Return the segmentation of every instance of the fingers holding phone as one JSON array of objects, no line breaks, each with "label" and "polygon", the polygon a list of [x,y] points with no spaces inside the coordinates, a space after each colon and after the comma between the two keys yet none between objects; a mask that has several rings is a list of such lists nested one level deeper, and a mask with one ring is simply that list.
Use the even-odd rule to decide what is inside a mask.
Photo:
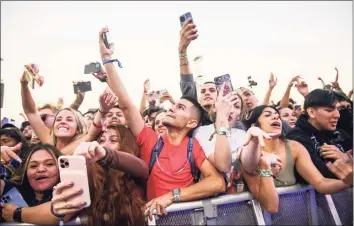
[{"label": "fingers holding phone", "polygon": [[179,49],[180,52],[185,52],[187,49],[191,41],[197,39],[199,35],[198,36],[198,31],[196,26],[193,22],[193,21],[192,17],[190,13],[186,13],[180,17],[180,20],[182,27],[180,34],[180,38]]},{"label": "fingers holding phone", "polygon": [[105,27],[104,29],[103,27],[99,33],[99,48],[102,60],[103,59],[109,59],[112,55],[114,52],[114,44],[109,34],[109,30],[108,27]]}]

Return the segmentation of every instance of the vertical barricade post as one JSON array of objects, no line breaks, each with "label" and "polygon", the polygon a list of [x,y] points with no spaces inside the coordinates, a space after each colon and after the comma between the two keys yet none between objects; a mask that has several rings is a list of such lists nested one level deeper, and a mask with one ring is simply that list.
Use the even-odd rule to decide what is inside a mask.
[{"label": "vertical barricade post", "polygon": [[251,201],[254,213],[257,221],[257,225],[265,225],[264,217],[262,213],[262,209],[259,203],[259,202],[254,199]]},{"label": "vertical barricade post", "polygon": [[314,189],[312,188],[308,190],[308,194],[310,206],[309,210],[310,222],[311,225],[318,225],[317,207],[316,200],[316,194]]},{"label": "vertical barricade post", "polygon": [[340,219],[336,208],[335,207],[333,200],[331,196],[332,195],[325,195],[326,200],[331,214],[336,225],[342,225],[342,223]]},{"label": "vertical barricade post", "polygon": [[203,205],[204,212],[204,216],[206,220],[206,224],[209,225],[216,225],[217,210],[217,206],[213,204],[211,200],[207,199],[202,201]]}]

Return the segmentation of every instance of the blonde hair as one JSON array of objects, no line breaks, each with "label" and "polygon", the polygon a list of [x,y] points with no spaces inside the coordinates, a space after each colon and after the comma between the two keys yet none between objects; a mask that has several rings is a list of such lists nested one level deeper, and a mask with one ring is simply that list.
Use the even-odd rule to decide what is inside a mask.
[{"label": "blonde hair", "polygon": [[[60,112],[66,110],[72,112],[74,116],[77,123],[77,133],[72,139],[72,141],[82,138],[84,136],[88,133],[88,126],[82,115],[77,111],[71,108],[63,108],[58,111],[55,116],[54,121],[55,122],[57,117]],[[53,123],[53,125],[50,131],[50,137],[53,144],[54,145],[56,145],[57,138],[54,134],[54,124],[56,123]]]},{"label": "blonde hair", "polygon": [[38,111],[45,109],[50,109],[53,113],[54,115],[58,110],[58,109],[55,105],[47,103],[48,104],[44,104],[43,106],[37,108]]}]

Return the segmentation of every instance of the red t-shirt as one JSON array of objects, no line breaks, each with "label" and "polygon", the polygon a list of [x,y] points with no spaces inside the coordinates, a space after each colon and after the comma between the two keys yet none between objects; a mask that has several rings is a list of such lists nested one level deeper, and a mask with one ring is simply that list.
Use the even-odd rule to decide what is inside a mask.
[{"label": "red t-shirt", "polygon": [[[187,187],[194,183],[189,162],[187,165],[181,172],[175,175],[166,174],[161,170],[156,161],[147,182],[147,199],[148,201],[172,191],[175,188],[182,188]],[[166,136],[163,136],[164,146],[158,158],[160,164],[163,169],[168,172],[176,172],[183,168],[188,160],[187,153],[189,138],[186,136],[183,140],[180,145],[174,145],[169,142]],[[140,156],[149,166],[151,152],[158,139],[158,135],[149,127],[145,126],[144,128],[137,138],[137,143],[140,148]],[[202,164],[206,157],[203,150],[198,141],[194,139],[193,142],[193,153],[196,166],[200,169]]]}]

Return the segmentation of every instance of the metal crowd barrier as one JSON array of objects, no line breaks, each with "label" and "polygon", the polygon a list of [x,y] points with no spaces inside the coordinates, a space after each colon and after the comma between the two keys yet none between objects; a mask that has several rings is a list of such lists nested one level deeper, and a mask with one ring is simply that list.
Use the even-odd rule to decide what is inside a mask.
[{"label": "metal crowd barrier", "polygon": [[[154,214],[153,220],[149,221],[149,225],[353,225],[353,190],[352,188],[330,195],[317,194],[311,185],[300,185],[298,184],[293,186],[277,188],[279,196],[279,207],[277,213],[271,214],[262,209],[260,205],[249,192],[245,192],[238,194],[220,196],[208,199],[174,204],[166,208],[167,216],[159,217]],[[32,224],[4,223],[0,225],[19,225],[23,226]],[[76,225],[74,224],[64,224],[67,225]]]},{"label": "metal crowd barrier", "polygon": [[279,196],[279,207],[277,213],[271,214],[262,209],[260,205],[249,192],[245,192],[233,195],[226,195],[198,201],[173,204],[165,210],[169,213],[165,217],[154,216],[153,220],[149,221],[149,225],[353,225],[353,195],[352,188],[330,195],[325,195],[317,193],[311,185],[300,185],[298,184],[293,186],[277,188]]}]

